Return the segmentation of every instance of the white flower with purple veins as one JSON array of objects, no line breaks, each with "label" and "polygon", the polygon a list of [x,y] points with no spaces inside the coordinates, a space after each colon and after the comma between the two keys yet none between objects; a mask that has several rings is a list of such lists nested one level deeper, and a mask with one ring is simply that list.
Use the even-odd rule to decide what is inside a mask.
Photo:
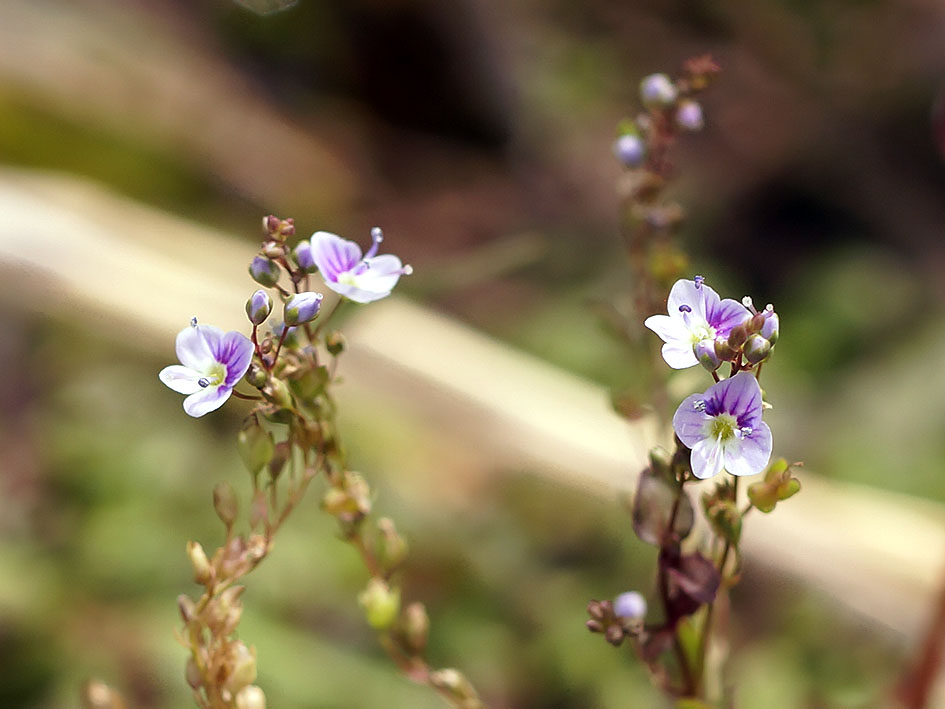
[{"label": "white flower with purple veins", "polygon": [[692,474],[701,479],[712,477],[723,469],[734,475],[752,475],[762,472],[768,464],[772,449],[772,437],[770,429],[762,420],[762,393],[756,378],[751,373],[743,371],[710,387],[706,392],[688,397],[680,405],[673,418],[673,426],[677,436],[691,451]]},{"label": "white flower with purple veins", "polygon": [[327,286],[334,291],[355,302],[366,303],[381,299],[389,295],[401,276],[412,274],[412,267],[404,264],[393,254],[375,255],[384,236],[381,229],[376,227],[371,231],[372,245],[367,253],[362,256],[361,248],[354,242],[324,231],[316,232],[311,238],[311,256]]},{"label": "white flower with purple veins", "polygon": [[195,317],[189,326],[179,333],[176,340],[176,353],[182,365],[172,365],[164,368],[159,375],[160,380],[171,389],[187,396],[183,404],[186,413],[194,417],[202,416],[221,407],[230,396],[234,387],[247,371],[252,359],[254,347],[249,338],[236,331],[224,333],[216,327],[198,324]]},{"label": "white flower with purple veins", "polygon": [[702,276],[697,276],[692,280],[679,279],[673,286],[668,299],[668,315],[654,315],[645,320],[644,325],[655,332],[663,340],[662,355],[667,364],[674,369],[683,369],[699,364],[698,349],[713,347],[717,339],[726,340],[732,329],[752,317],[751,312],[742,304],[732,299],[721,299],[715,290],[705,284]]}]

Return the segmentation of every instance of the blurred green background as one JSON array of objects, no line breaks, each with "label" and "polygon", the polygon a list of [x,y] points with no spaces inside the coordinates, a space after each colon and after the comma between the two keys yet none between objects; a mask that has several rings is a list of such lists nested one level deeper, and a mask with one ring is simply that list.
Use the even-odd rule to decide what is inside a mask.
[{"label": "blurred green background", "polygon": [[[302,234],[324,228],[364,242],[372,225],[383,225],[390,248],[416,267],[399,292],[591,381],[622,391],[635,377],[624,346],[599,315],[599,303],[618,301],[630,288],[617,234],[619,168],[610,155],[616,123],[636,110],[636,82],[648,72],[674,71],[687,56],[712,51],[725,70],[704,100],[707,128],[679,146],[681,176],[672,193],[690,210],[683,237],[696,265],[720,291],[776,304],[784,331],[766,374],[778,451],[823,475],[944,502],[945,417],[942,166],[933,111],[945,67],[945,9],[937,2],[659,2],[492,0],[306,0],[268,17],[227,2],[7,0],[0,10],[0,191],[28,169],[86,178],[119,194],[232,234],[234,247],[251,253],[261,215],[294,216]],[[0,263],[0,368],[0,707],[76,707],[80,682],[93,675],[122,689],[134,707],[188,707],[174,598],[193,587],[183,547],[188,538],[213,547],[222,536],[209,502],[218,481],[246,482],[233,445],[242,409],[237,405],[195,422],[155,376],[172,358],[172,345],[147,353],[114,323],[24,303],[19,286],[33,277]],[[654,553],[634,539],[619,499],[594,499],[530,470],[496,469],[451,449],[436,429],[412,427],[393,410],[363,406],[344,423],[354,462],[378,486],[377,510],[396,519],[412,546],[406,594],[427,602],[433,622],[432,660],[466,670],[492,707],[651,707],[661,703],[627,649],[616,651],[584,629],[586,601],[652,585]],[[361,618],[355,599],[364,573],[311,496],[284,531],[273,556],[249,580],[241,637],[258,648],[260,680],[273,707],[427,707],[440,702],[396,675]],[[767,566],[753,576],[751,565],[733,596],[731,678],[745,707],[867,707],[880,705],[916,639],[865,620]],[[211,259],[166,235],[183,260]],[[115,222],[115,234],[133,244],[135,223]]]}]

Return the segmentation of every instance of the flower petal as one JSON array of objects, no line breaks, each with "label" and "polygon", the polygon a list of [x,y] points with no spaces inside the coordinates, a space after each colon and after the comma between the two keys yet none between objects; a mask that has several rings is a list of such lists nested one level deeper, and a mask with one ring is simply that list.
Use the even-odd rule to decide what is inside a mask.
[{"label": "flower petal", "polygon": [[184,400],[183,405],[185,412],[192,417],[200,417],[221,407],[229,397],[232,391],[231,387],[222,385],[215,387],[208,387],[200,391],[189,396]]},{"label": "flower petal", "polygon": [[673,342],[677,341],[684,342],[691,347],[691,338],[683,320],[678,316],[666,315],[656,315],[648,317],[644,322],[645,327],[649,328],[654,332],[665,342]]},{"label": "flower petal", "polygon": [[211,347],[216,361],[224,365],[226,369],[225,385],[231,387],[245,374],[252,359],[254,348],[250,339],[237,331],[229,331]]},{"label": "flower petal", "polygon": [[205,372],[213,365],[214,357],[206,336],[209,333],[212,339],[213,331],[219,334],[219,330],[211,326],[201,325],[187,327],[178,334],[176,340],[176,353],[180,362],[185,366],[200,372]]},{"label": "flower petal", "polygon": [[717,302],[707,310],[707,319],[710,325],[715,328],[717,336],[726,337],[732,328],[743,323],[751,318],[751,313],[744,305],[732,299],[725,299]]},{"label": "flower petal", "polygon": [[705,429],[710,417],[698,406],[698,402],[705,400],[705,394],[693,394],[685,399],[678,407],[673,418],[673,427],[676,434],[687,447],[692,448],[706,436]]},{"label": "flower petal", "polygon": [[314,262],[326,283],[337,282],[339,275],[349,271],[359,264],[363,256],[360,247],[354,242],[328,232],[318,231],[311,238],[311,255]]},{"label": "flower petal", "polygon": [[719,304],[719,297],[716,291],[703,283],[698,288],[694,280],[679,279],[672,287],[667,303],[667,310],[671,315],[679,312],[680,306],[687,306],[702,319],[707,319],[707,313],[714,309]]},{"label": "flower petal", "polygon": [[663,345],[661,352],[663,358],[670,367],[674,369],[685,369],[696,365],[699,363],[694,353],[692,344],[686,343],[682,343],[672,342]]},{"label": "flower petal", "polygon": [[718,412],[732,414],[737,420],[739,426],[748,426],[754,429],[761,423],[762,409],[762,396],[760,386],[752,372],[740,372],[732,377],[712,386],[706,393],[707,397],[712,399],[717,407]]},{"label": "flower petal", "polygon": [[769,426],[762,421],[749,436],[739,440],[730,441],[726,446],[724,452],[724,468],[733,475],[754,475],[764,471],[769,461],[772,450],[772,435]]},{"label": "flower petal", "polygon": [[186,395],[194,394],[203,388],[197,382],[202,377],[201,373],[187,367],[179,365],[172,365],[162,369],[159,374],[159,378],[163,383],[174,391]]},{"label": "flower petal", "polygon": [[724,468],[723,447],[720,441],[714,438],[703,438],[692,447],[691,458],[692,473],[699,479],[706,479],[712,477]]}]

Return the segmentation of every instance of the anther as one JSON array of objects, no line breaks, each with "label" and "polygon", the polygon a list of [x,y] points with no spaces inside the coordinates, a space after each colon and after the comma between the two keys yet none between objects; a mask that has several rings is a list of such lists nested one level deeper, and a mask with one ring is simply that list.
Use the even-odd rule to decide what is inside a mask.
[{"label": "anther", "polygon": [[692,312],[692,308],[688,305],[684,304],[679,306],[679,311],[685,313],[687,313]]},{"label": "anther", "polygon": [[371,237],[374,242],[379,242],[383,241],[383,233],[381,227],[373,227],[371,230]]},{"label": "anther", "polygon": [[694,280],[695,285],[696,289],[701,289],[702,286],[704,282],[704,277],[700,275],[696,275],[693,280]]},{"label": "anther", "polygon": [[191,319],[190,323],[191,327],[196,328],[198,323],[196,315]]},{"label": "anther", "polygon": [[754,314],[758,314],[753,304],[752,297],[745,295],[742,300],[742,304]]},{"label": "anther", "polygon": [[739,429],[743,437],[747,437],[751,435],[753,431],[752,427],[748,426],[743,426]]},{"label": "anther", "polygon": [[697,411],[701,412],[705,412],[707,407],[705,400],[696,400],[693,404],[693,408]]},{"label": "anther", "polygon": [[201,377],[203,378],[198,379],[198,385],[203,388],[207,388],[210,384],[210,383],[209,379],[205,378]]}]

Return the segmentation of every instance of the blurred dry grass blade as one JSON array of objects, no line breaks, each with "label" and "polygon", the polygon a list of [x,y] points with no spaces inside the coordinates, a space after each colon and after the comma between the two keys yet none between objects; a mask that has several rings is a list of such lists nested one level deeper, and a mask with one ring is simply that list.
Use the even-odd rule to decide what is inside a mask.
[{"label": "blurred dry grass blade", "polygon": [[292,7],[296,5],[299,0],[234,0],[235,3],[257,14],[264,16],[274,14]]}]

